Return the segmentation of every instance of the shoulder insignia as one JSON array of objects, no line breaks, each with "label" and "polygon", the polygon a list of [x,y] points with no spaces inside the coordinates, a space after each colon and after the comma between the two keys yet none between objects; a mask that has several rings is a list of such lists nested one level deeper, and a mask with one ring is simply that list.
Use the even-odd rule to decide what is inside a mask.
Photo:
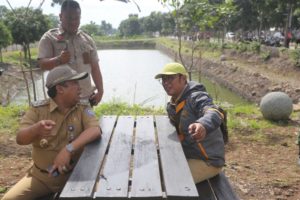
[{"label": "shoulder insignia", "polygon": [[94,117],[95,115],[94,111],[89,107],[87,108],[86,108],[84,112],[85,112],[85,114],[89,117]]},{"label": "shoulder insignia", "polygon": [[38,107],[42,106],[47,105],[50,103],[49,99],[45,99],[47,100],[39,100],[31,103],[31,106],[34,107]]}]

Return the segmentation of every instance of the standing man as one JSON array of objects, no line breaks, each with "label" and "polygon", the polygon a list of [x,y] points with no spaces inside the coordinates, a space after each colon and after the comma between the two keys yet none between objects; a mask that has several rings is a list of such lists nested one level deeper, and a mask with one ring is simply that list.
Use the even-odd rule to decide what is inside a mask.
[{"label": "standing man", "polygon": [[2,200],[31,200],[58,192],[62,190],[69,176],[72,169],[77,162],[85,145],[90,142],[100,138],[101,132],[98,122],[90,106],[80,103],[80,89],[78,81],[83,79],[88,76],[87,72],[78,73],[70,68],[67,64],[53,68],[49,73],[46,81],[46,85],[50,99],[35,103],[26,113],[22,119],[19,131],[17,133],[16,140],[19,145],[27,145],[32,144],[32,156],[33,164],[26,175],[12,188],[5,194]]},{"label": "standing man", "polygon": [[225,155],[223,137],[220,128],[224,116],[213,103],[213,101],[209,96],[204,86],[193,81],[187,82],[187,73],[184,67],[178,63],[170,63],[165,65],[160,73],[155,76],[156,79],[160,79],[163,87],[168,95],[171,96],[171,100],[167,105],[167,110],[171,123],[175,126],[191,171],[195,183],[199,192],[198,184],[203,181],[219,174],[224,166],[224,153]]},{"label": "standing man", "polygon": [[[89,72],[89,77],[79,82],[82,89],[81,99],[89,99],[92,105],[96,105],[101,101],[103,94],[103,82],[99,64],[99,60],[95,43],[89,35],[78,29],[79,25],[80,25],[81,11],[79,4],[73,0],[66,0],[62,3],[60,17],[61,24],[59,28],[52,29],[46,32],[42,37],[39,43],[38,58],[38,62],[41,68],[45,70],[50,70],[62,64],[69,64],[71,68],[80,73],[83,72]],[[94,88],[92,85],[91,76],[98,92],[94,93]]]}]

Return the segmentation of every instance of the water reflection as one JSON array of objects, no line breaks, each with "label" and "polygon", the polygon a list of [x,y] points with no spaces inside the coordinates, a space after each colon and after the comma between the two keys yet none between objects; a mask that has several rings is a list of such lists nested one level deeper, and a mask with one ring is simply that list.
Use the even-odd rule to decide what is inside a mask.
[{"label": "water reflection", "polygon": [[172,59],[156,50],[102,50],[98,52],[100,57],[100,63],[104,84],[104,94],[103,101],[105,102],[110,101],[115,99],[127,102],[130,104],[136,104],[152,106],[163,106],[166,102],[166,96],[162,87],[154,77],[160,70],[162,66],[169,62],[172,62]]},{"label": "water reflection", "polygon": [[[168,99],[168,97],[160,84],[154,77],[166,63],[173,62],[172,58],[169,57],[157,50],[100,50],[98,52],[100,59],[100,66],[103,78],[104,86],[104,94],[102,102],[107,102],[116,101],[125,102],[129,104],[137,104],[145,106],[165,106]],[[223,102],[228,102],[231,104],[245,104],[248,102],[243,99],[229,90],[202,77],[201,81],[206,87],[208,91],[214,99]],[[38,100],[44,99],[44,94],[42,89],[43,83],[41,79],[36,81],[37,93]],[[14,102],[23,103],[27,101],[27,95],[25,90],[16,97]],[[195,73],[192,79],[198,81],[198,77]],[[44,72],[45,79],[48,73],[49,72]]]}]

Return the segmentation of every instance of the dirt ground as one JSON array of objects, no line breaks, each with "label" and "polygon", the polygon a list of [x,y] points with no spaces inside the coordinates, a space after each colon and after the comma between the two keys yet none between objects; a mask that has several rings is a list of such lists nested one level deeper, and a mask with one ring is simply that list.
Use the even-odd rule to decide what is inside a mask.
[{"label": "dirt ground", "polygon": [[[298,153],[298,147],[295,142],[300,125],[300,113],[298,112],[287,122],[274,123],[276,127],[261,129],[263,140],[256,140],[255,137],[256,130],[247,128],[236,130],[230,130],[230,140],[226,147],[226,166],[224,170],[240,199],[245,200],[300,200],[300,166],[297,165]],[[293,66],[285,57],[281,58],[275,58],[265,62],[258,58],[251,55],[238,55],[234,52],[228,52],[226,56],[227,61],[223,62],[215,61],[210,63],[211,68],[206,69],[205,73],[209,75],[215,73],[216,77],[236,91],[244,91],[252,101],[257,102],[267,92],[281,89],[293,95],[293,100],[296,104],[300,90],[300,69]],[[0,188],[8,189],[22,177],[31,164],[30,153],[31,148],[29,146],[23,147],[16,145],[14,135],[3,133],[0,132]],[[261,116],[249,116],[256,120],[261,120]],[[244,116],[228,116],[231,117],[238,117],[242,120]],[[230,76],[230,72],[235,74],[235,76]]]},{"label": "dirt ground", "polygon": [[[300,125],[299,121],[290,120],[288,124],[278,125],[276,128],[264,131],[267,140],[263,142],[252,141],[249,137],[255,133],[250,130],[232,130],[230,136],[230,140],[226,147],[226,166],[224,170],[238,196],[243,200],[300,200],[300,167],[296,164],[298,156],[298,148],[295,143],[296,133]],[[18,146],[15,142],[15,136],[2,133],[0,135],[0,187],[9,189],[13,185],[24,175],[31,165],[30,152],[30,146]]]}]

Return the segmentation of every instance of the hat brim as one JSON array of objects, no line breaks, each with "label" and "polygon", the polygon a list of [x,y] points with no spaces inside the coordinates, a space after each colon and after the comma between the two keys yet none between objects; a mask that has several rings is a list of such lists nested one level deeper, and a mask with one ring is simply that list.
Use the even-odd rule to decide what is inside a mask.
[{"label": "hat brim", "polygon": [[74,76],[67,80],[65,81],[76,80],[80,80],[84,79],[88,77],[88,73],[87,72],[83,72],[81,73],[80,73]]},{"label": "hat brim", "polygon": [[88,77],[88,73],[87,72],[83,72],[81,73],[80,73],[74,76],[71,76],[71,77],[57,82],[47,86],[46,84],[47,89],[48,88],[51,88],[61,83],[68,81],[76,80],[80,80],[84,79]]},{"label": "hat brim", "polygon": [[174,75],[179,73],[169,72],[163,72],[165,73],[160,73],[155,76],[155,80],[156,79],[162,78],[162,76],[167,75]]}]

